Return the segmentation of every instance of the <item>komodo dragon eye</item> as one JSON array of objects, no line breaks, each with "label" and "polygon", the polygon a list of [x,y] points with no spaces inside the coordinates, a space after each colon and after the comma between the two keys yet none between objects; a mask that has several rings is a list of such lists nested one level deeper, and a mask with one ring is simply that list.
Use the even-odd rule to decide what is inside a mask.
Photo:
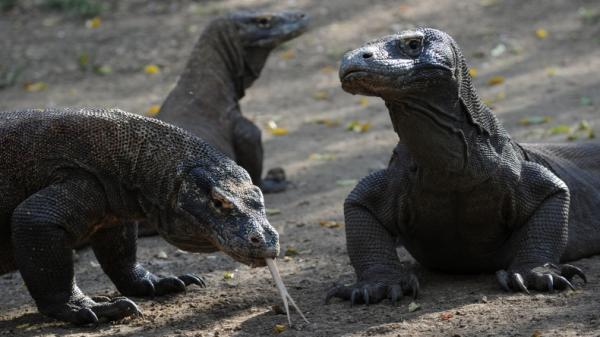
[{"label": "komodo dragon eye", "polygon": [[211,203],[214,208],[218,211],[220,212],[229,209],[233,208],[233,205],[229,199],[217,189],[213,189],[211,192]]},{"label": "komodo dragon eye", "polygon": [[423,37],[421,36],[408,36],[406,37],[402,37],[401,44],[402,49],[410,56],[415,57],[417,56],[421,53],[423,45]]},{"label": "komodo dragon eye", "polygon": [[271,24],[271,18],[269,17],[261,17],[257,19],[256,20],[257,25],[261,28],[270,28]]}]

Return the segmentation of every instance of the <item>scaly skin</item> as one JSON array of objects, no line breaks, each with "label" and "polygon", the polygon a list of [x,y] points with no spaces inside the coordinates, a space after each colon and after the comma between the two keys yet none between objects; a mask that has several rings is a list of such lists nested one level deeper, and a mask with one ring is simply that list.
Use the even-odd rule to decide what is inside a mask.
[{"label": "scaly skin", "polygon": [[18,269],[40,312],[52,317],[77,324],[91,324],[118,319],[140,312],[135,303],[126,298],[89,298],[76,285],[73,271],[72,248],[84,242],[90,243],[102,268],[123,295],[152,296],[184,291],[188,284],[206,285],[202,278],[190,274],[177,277],[161,278],[144,269],[136,260],[137,220],[152,224],[165,239],[181,249],[194,252],[209,252],[221,250],[242,262],[254,266],[265,265],[264,258],[277,256],[279,249],[278,236],[266,218],[261,190],[252,183],[246,171],[203,141],[180,129],[162,122],[116,110],[90,110],[50,109],[0,113],[0,225],[0,272],[4,273]]},{"label": "scaly skin", "polygon": [[571,279],[574,275],[586,278],[580,269],[562,262],[600,253],[600,229],[597,206],[600,202],[600,177],[597,173],[600,144],[519,144],[513,141],[489,108],[482,104],[468,74],[468,68],[458,46],[450,36],[438,30],[422,28],[380,38],[344,55],[340,69],[341,85],[346,92],[382,97],[388,108],[393,125],[401,140],[395,149],[387,169],[372,174],[361,180],[346,200],[344,208],[348,254],[357,275],[357,283],[349,286],[336,286],[329,291],[326,298],[338,297],[357,303],[376,303],[387,297],[396,302],[406,293],[417,294],[419,286],[416,276],[401,266],[395,247],[401,243],[419,263],[429,268],[456,273],[496,272],[501,288],[522,292],[572,288]]},{"label": "scaly skin", "polygon": [[238,101],[243,98],[245,91],[258,77],[271,51],[277,46],[302,34],[307,28],[308,18],[304,13],[288,11],[287,12],[269,13],[239,12],[213,20],[207,27],[197,42],[191,54],[187,65],[178,82],[161,107],[158,117],[162,120],[184,128],[214,146],[248,171],[255,184],[261,187],[264,193],[272,193],[284,191],[288,185],[284,175],[271,173],[262,181],[263,152],[260,129],[251,121],[242,115]]}]

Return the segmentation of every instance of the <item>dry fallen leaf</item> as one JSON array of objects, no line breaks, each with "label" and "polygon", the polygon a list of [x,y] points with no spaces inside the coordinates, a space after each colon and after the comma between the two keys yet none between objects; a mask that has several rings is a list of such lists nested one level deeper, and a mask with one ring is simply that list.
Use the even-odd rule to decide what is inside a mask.
[{"label": "dry fallen leaf", "polygon": [[337,119],[324,118],[320,118],[313,121],[317,124],[319,124],[324,125],[328,127],[335,127],[339,125],[341,120]]},{"label": "dry fallen leaf", "polygon": [[165,251],[161,250],[155,255],[156,258],[161,259],[168,259],[168,257]]},{"label": "dry fallen leaf", "polygon": [[290,60],[295,58],[295,54],[293,50],[291,48],[280,53],[280,55],[279,55],[282,60]]},{"label": "dry fallen leaf", "polygon": [[524,117],[519,120],[519,124],[526,126],[542,124],[550,122],[553,119],[549,116],[527,116],[529,117]]},{"label": "dry fallen leaf", "polygon": [[478,72],[477,68],[471,67],[473,68],[469,68],[468,72],[471,77],[474,78],[477,76]]},{"label": "dry fallen leaf", "polygon": [[225,280],[229,280],[233,279],[235,275],[234,273],[229,271],[225,271],[223,274],[223,279]]},{"label": "dry fallen leaf", "polygon": [[322,220],[320,221],[319,222],[320,226],[327,228],[339,228],[343,226],[343,223],[338,222],[331,220]]},{"label": "dry fallen leaf", "polygon": [[285,256],[290,257],[298,255],[298,251],[295,247],[291,246],[288,246],[284,254]]},{"label": "dry fallen leaf", "polygon": [[547,67],[545,70],[546,75],[550,77],[552,77],[556,75],[556,73],[557,69],[553,67]]},{"label": "dry fallen leaf", "polygon": [[316,100],[326,100],[329,98],[329,94],[327,91],[323,90],[318,90],[320,91],[316,91],[313,95],[313,98]]},{"label": "dry fallen leaf", "polygon": [[346,125],[346,130],[351,131],[359,133],[363,133],[369,130],[371,126],[372,125],[368,122],[362,123],[356,120],[353,120]]},{"label": "dry fallen leaf", "polygon": [[88,20],[87,20],[85,24],[87,28],[94,29],[96,29],[100,27],[101,25],[101,19],[97,16],[93,18]]},{"label": "dry fallen leaf", "polygon": [[497,76],[493,76],[488,80],[487,84],[491,86],[495,85],[498,85],[504,83],[505,78],[503,76],[495,75]]},{"label": "dry fallen leaf", "polygon": [[451,313],[441,313],[440,315],[440,319],[443,321],[447,321],[451,319],[453,316],[453,314]]},{"label": "dry fallen leaf", "polygon": [[542,337],[542,335],[540,331],[536,330],[532,333],[532,336],[530,337]]},{"label": "dry fallen leaf", "polygon": [[279,136],[286,135],[289,133],[288,129],[280,127],[277,124],[274,120],[271,120],[267,122],[267,127],[271,133],[272,134],[276,136]]},{"label": "dry fallen leaf", "polygon": [[330,65],[326,65],[326,66],[321,67],[319,71],[326,74],[333,73],[337,72],[337,69],[334,67]]},{"label": "dry fallen leaf", "polygon": [[310,160],[333,160],[337,157],[333,154],[329,153],[312,153],[314,154],[310,154],[308,158]]},{"label": "dry fallen leaf", "polygon": [[36,82],[30,83],[26,83],[24,86],[24,89],[29,92],[37,92],[45,90],[48,88],[48,84],[44,82],[40,81]]},{"label": "dry fallen leaf", "polygon": [[355,179],[341,179],[336,181],[336,185],[341,187],[354,186],[357,184],[357,180]]},{"label": "dry fallen leaf", "polygon": [[285,331],[286,330],[286,326],[282,324],[276,324],[274,327],[274,331],[277,333],[281,333]]},{"label": "dry fallen leaf", "polygon": [[367,97],[360,97],[358,102],[361,107],[367,107],[369,103],[369,101]]},{"label": "dry fallen leaf", "polygon": [[159,113],[160,109],[160,105],[151,105],[146,112],[145,115],[149,117],[154,117]]},{"label": "dry fallen leaf", "polygon": [[276,208],[267,208],[266,207],[265,212],[267,216],[273,215],[276,215],[281,214],[281,210]]},{"label": "dry fallen leaf", "polygon": [[408,306],[408,310],[409,312],[413,312],[418,310],[421,309],[421,306],[418,304],[414,302],[411,302]]},{"label": "dry fallen leaf", "polygon": [[148,74],[156,74],[160,72],[160,68],[158,66],[154,64],[149,64],[151,65],[146,65],[144,68],[144,72]]},{"label": "dry fallen leaf", "polygon": [[536,37],[540,39],[545,39],[548,35],[548,34],[547,30],[543,28],[540,28],[535,31],[535,33]]}]

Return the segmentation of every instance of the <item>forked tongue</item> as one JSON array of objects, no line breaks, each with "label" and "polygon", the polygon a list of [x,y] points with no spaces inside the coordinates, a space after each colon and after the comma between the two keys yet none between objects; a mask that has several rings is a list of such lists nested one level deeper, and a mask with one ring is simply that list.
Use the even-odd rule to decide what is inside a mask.
[{"label": "forked tongue", "polygon": [[298,307],[292,298],[289,294],[283,282],[274,259],[269,258],[265,258],[266,263],[271,274],[274,280],[279,292],[283,302],[287,317],[290,328],[292,325],[289,311],[288,300],[304,320],[307,324],[309,322]]}]

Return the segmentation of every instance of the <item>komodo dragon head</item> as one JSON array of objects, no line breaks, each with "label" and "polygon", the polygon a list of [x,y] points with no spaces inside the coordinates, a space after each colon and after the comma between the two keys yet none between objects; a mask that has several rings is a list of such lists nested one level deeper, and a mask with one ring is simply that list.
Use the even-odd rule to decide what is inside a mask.
[{"label": "komodo dragon head", "polygon": [[253,184],[247,172],[228,158],[219,156],[215,163],[186,169],[181,175],[181,180],[171,213],[158,227],[159,233],[169,242],[183,250],[194,252],[211,252],[220,250],[241,262],[254,267],[265,265],[264,258],[275,258],[279,252],[279,241],[278,234],[268,221],[265,213],[264,200],[261,190]]},{"label": "komodo dragon head", "polygon": [[[270,53],[275,47],[304,33],[308,29],[309,18],[305,13],[297,11],[267,12],[260,12],[240,11],[215,19],[208,25],[199,41],[203,44],[209,43],[218,51],[221,59],[226,60],[234,77],[239,78],[243,89],[247,89],[259,76]],[[200,63],[205,60],[195,60]]]},{"label": "komodo dragon head", "polygon": [[387,105],[400,104],[410,105],[413,111],[435,111],[436,116],[431,117],[453,124],[458,123],[465,118],[481,132],[490,134],[492,129],[499,128],[495,118],[489,109],[482,104],[475,89],[472,85],[468,67],[458,45],[447,33],[432,28],[417,28],[371,41],[359,48],[348,52],[343,56],[339,74],[343,89],[349,93],[382,97]]}]

